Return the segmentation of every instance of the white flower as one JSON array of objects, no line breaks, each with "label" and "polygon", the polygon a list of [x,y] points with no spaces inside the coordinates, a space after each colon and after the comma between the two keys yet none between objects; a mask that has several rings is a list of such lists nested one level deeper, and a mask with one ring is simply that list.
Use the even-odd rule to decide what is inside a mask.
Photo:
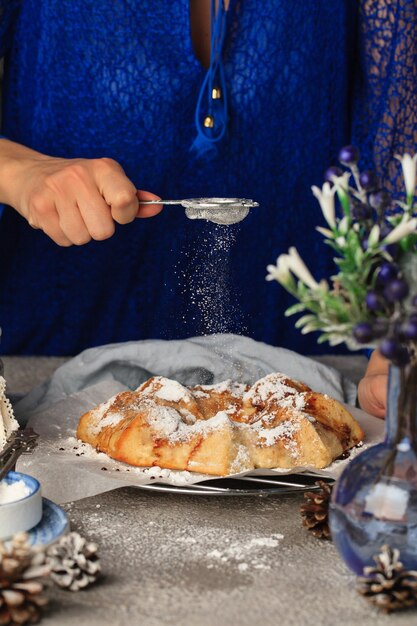
[{"label": "white flower", "polygon": [[312,191],[314,195],[318,200],[325,219],[331,228],[333,228],[336,226],[335,215],[335,202],[334,197],[336,190],[335,186],[331,187],[329,182],[325,182],[323,185],[322,190],[316,186],[312,186]]},{"label": "white flower", "polygon": [[387,236],[382,243],[387,244],[391,244],[396,242],[400,240],[404,237],[416,231],[417,227],[417,218],[416,218],[402,220]]},{"label": "white flower", "polygon": [[268,273],[265,280],[270,281],[275,280],[281,283],[285,283],[292,278],[289,271],[288,254],[283,254],[278,257],[276,265],[271,264],[267,266]]},{"label": "white flower", "polygon": [[338,225],[338,229],[341,235],[346,235],[348,231],[348,225],[349,227],[348,221],[348,217],[346,216],[344,216],[340,221]]},{"label": "white flower", "polygon": [[417,162],[417,153],[413,156],[407,153],[402,156],[398,155],[395,155],[395,158],[399,160],[401,163],[404,179],[406,190],[407,198],[413,198],[415,191],[416,182]]},{"label": "white flower", "polygon": [[380,230],[380,228],[376,223],[372,228],[369,235],[368,240],[368,247],[371,248],[376,246],[379,240]]},{"label": "white flower", "polygon": [[349,189],[349,181],[351,176],[351,172],[345,172],[340,176],[333,176],[332,179],[333,184],[337,191],[341,191],[345,193],[347,193]]},{"label": "white flower", "polygon": [[344,247],[346,245],[346,241],[345,237],[341,236],[340,236],[336,238],[336,242],[339,246],[340,247]]},{"label": "white flower", "polygon": [[287,256],[289,269],[303,282],[309,287],[314,290],[320,288],[320,286],[315,280],[311,274],[307,267],[302,260],[295,247],[291,247]]},{"label": "white flower", "polygon": [[333,237],[333,233],[331,230],[324,228],[320,227],[316,227],[316,230],[321,234],[327,238],[330,239],[334,238]]}]

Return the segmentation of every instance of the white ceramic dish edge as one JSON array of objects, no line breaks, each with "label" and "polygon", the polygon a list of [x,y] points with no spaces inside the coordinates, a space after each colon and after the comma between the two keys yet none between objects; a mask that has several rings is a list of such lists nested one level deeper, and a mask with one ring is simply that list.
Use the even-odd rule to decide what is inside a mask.
[{"label": "white ceramic dish edge", "polygon": [[0,540],[6,539],[17,533],[29,531],[39,523],[42,517],[43,512],[41,486],[38,480],[31,476],[18,472],[9,472],[4,480],[10,483],[22,480],[31,490],[30,494],[19,500],[4,504],[0,504]]}]

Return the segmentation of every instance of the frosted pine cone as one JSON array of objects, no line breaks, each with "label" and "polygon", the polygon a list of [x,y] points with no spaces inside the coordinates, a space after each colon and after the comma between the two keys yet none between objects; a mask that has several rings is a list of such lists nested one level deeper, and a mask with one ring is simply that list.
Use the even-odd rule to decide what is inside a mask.
[{"label": "frosted pine cone", "polygon": [[381,550],[381,553],[374,557],[377,566],[372,567],[365,567],[364,572],[365,576],[358,579],[358,592],[374,605],[388,613],[417,606],[417,571],[410,570],[406,570],[400,560],[400,553],[398,549],[391,549],[388,545],[384,545]]},{"label": "frosted pine cone", "polygon": [[78,591],[85,588],[96,581],[101,570],[101,566],[97,552],[99,547],[94,543],[89,542],[78,533],[71,532],[50,548],[48,552],[51,565],[51,579],[61,588],[72,591]]},{"label": "frosted pine cone", "polygon": [[30,547],[27,542],[27,535],[22,533],[6,543],[0,543],[0,624],[10,626],[19,626],[36,623],[40,620],[43,607],[47,604],[48,600],[43,594],[50,569],[49,565],[45,562],[45,554],[43,550],[37,550]]},{"label": "frosted pine cone", "polygon": [[304,526],[316,537],[322,539],[330,539],[331,537],[328,519],[329,504],[332,491],[332,485],[324,481],[317,481],[315,484],[320,487],[317,491],[311,492],[307,492],[303,495],[307,501],[303,503],[300,508]]}]

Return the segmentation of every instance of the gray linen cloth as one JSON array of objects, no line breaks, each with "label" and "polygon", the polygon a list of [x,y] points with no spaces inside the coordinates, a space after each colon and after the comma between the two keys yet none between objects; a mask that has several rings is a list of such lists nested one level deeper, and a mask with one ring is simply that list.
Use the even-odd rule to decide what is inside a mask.
[{"label": "gray linen cloth", "polygon": [[268,373],[279,371],[308,384],[312,389],[329,395],[342,402],[354,404],[356,399],[356,387],[336,370],[286,349],[271,346],[245,337],[229,334],[221,334],[180,340],[149,340],[106,345],[86,350],[60,367],[49,380],[33,390],[14,406],[16,414],[21,423],[25,423],[32,413],[46,410],[55,403],[81,390],[105,381],[117,381],[133,390],[152,375],[160,375],[175,379],[184,385],[211,384],[228,379],[251,384]]}]

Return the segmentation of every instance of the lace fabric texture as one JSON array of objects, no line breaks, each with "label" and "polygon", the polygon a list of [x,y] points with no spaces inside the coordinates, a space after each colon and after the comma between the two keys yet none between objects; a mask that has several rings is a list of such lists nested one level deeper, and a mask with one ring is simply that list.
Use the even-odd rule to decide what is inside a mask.
[{"label": "lace fabric texture", "polygon": [[394,159],[394,155],[408,152],[415,153],[417,144],[417,0],[362,0],[360,7],[359,49],[362,66],[356,81],[355,113],[353,122],[355,141],[361,146],[370,166],[375,166],[376,170],[382,174],[386,187],[399,192],[404,188],[398,163]]},{"label": "lace fabric texture", "polygon": [[0,319],[3,353],[73,354],[91,345],[142,338],[176,338],[214,332],[243,332],[256,339],[308,353],[323,352],[314,335],[302,337],[283,313],[292,300],[279,286],[265,283],[265,266],[294,243],[318,279],[333,272],[331,254],[315,231],[322,218],[309,186],[321,183],[324,169],[335,160],[338,148],[354,139],[359,143],[365,164],[375,163],[395,183],[398,164],[393,165],[392,154],[415,144],[415,0],[393,0],[389,2],[341,0],[306,2],[231,0],[224,49],[224,65],[228,90],[229,118],[227,134],[215,159],[196,158],[189,150],[195,136],[194,115],[198,94],[205,73],[195,56],[190,38],[189,1],[155,2],[148,0],[0,0],[0,51],[6,53],[2,131],[5,136],[52,156],[97,158],[107,156],[118,160],[136,186],[166,197],[249,197],[261,203],[239,226],[223,227],[186,219],[182,208],[166,208],[159,217],[118,228],[113,238],[78,248],[59,248],[40,232],[31,229],[13,209],[5,208],[0,227]]}]

